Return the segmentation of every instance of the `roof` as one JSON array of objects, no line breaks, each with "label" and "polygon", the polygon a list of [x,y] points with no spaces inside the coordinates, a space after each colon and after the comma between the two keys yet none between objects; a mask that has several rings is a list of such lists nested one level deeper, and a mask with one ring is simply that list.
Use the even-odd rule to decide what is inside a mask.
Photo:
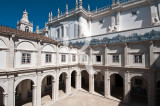
[{"label": "roof", "polygon": [[50,38],[46,37],[43,35],[38,34],[29,32],[27,32],[16,29],[4,26],[1,26],[0,24],[0,33],[9,34],[10,35],[14,34],[19,37],[22,37],[27,38],[40,40],[49,42],[54,43],[56,43],[57,45],[58,42]]}]

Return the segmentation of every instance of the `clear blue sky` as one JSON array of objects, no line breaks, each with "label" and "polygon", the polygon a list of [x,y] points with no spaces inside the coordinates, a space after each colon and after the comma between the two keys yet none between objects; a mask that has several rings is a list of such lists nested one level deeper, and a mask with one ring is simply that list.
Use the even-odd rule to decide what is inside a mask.
[{"label": "clear blue sky", "polygon": [[[68,4],[69,10],[73,8],[75,8],[75,4],[76,0],[0,0],[0,24],[3,25],[11,27],[16,28],[17,21],[21,19],[23,11],[26,9],[29,15],[29,21],[32,22],[33,22],[34,28],[35,31],[37,25],[39,25],[40,29],[44,27],[45,22],[49,21],[48,20],[48,15],[52,10],[53,16],[56,16],[57,14],[57,9],[60,8],[60,11],[65,12],[66,3]],[[97,6],[97,8],[99,8],[105,6],[106,6],[109,4],[111,4],[112,0],[83,0],[83,5],[86,9],[88,8],[88,4],[90,4],[90,6],[91,10],[95,10]]]}]

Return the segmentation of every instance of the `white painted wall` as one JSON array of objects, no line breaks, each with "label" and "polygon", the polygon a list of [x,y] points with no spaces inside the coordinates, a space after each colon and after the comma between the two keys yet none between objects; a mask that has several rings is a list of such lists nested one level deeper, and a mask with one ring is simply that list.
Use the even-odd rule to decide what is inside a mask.
[{"label": "white painted wall", "polygon": [[[150,22],[151,22],[150,19],[150,8],[148,7],[139,7],[141,8],[129,9],[131,10],[121,12],[120,19],[120,31],[125,30],[133,29],[137,28],[141,28],[146,27],[151,25]],[[137,11],[138,13],[138,15],[136,16],[132,16],[131,11]]]},{"label": "white painted wall", "polygon": [[[100,18],[92,20],[92,26],[91,24],[92,28],[92,32],[91,30],[92,36],[96,35],[105,34],[108,32],[108,27],[111,26],[111,16],[109,15],[110,16],[106,15],[108,16],[104,16]],[[102,24],[99,23],[100,20],[103,20],[104,23]]]}]

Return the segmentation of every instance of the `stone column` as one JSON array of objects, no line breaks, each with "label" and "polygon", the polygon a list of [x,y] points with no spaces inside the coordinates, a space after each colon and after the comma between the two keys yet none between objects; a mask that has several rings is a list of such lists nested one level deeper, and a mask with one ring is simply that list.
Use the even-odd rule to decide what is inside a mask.
[{"label": "stone column", "polygon": [[94,74],[89,74],[89,92],[93,94],[94,92]]},{"label": "stone column", "polygon": [[105,73],[104,78],[105,76],[104,81],[104,85],[105,89],[104,90],[105,94],[105,98],[109,98],[110,96],[110,81],[108,69],[105,71]]},{"label": "stone column", "polygon": [[93,63],[92,64],[93,60],[92,56],[93,58],[92,53],[92,47],[90,47],[89,50],[89,54],[90,60],[89,61],[89,65],[92,65]]},{"label": "stone column", "polygon": [[34,85],[33,84],[32,95],[32,106],[36,106],[36,87],[38,86]]},{"label": "stone column", "polygon": [[149,51],[149,67],[152,68],[153,66],[154,60],[155,62],[154,55],[153,50],[154,52],[153,47],[154,49],[153,44],[153,42],[151,40],[149,48],[150,53]]},{"label": "stone column", "polygon": [[71,78],[72,77],[68,76],[66,78],[66,93],[67,95],[71,94]]},{"label": "stone column", "polygon": [[56,49],[56,65],[58,68],[59,64],[59,46],[57,44]]},{"label": "stone column", "polygon": [[4,106],[8,106],[7,103],[8,99],[7,101],[8,95],[8,94],[4,92],[3,95],[3,102]]},{"label": "stone column", "polygon": [[36,86],[37,92],[37,101],[36,102],[37,106],[41,106],[41,96],[42,90],[41,92],[42,86],[42,82],[40,82],[41,80],[41,72],[38,72],[37,75],[37,88]]},{"label": "stone column", "polygon": [[155,85],[155,73],[152,69],[152,72],[149,72],[148,75],[148,106],[155,106],[155,101],[156,103],[155,98],[155,90],[156,92]]},{"label": "stone column", "polygon": [[82,79],[81,72],[78,77],[78,90],[81,90],[82,88],[82,80],[81,82]]},{"label": "stone column", "polygon": [[104,59],[105,63],[104,61],[106,67],[107,65],[108,67],[108,60],[107,62],[108,58],[107,56],[108,46],[106,44],[105,47],[104,54],[105,52],[104,56],[105,54],[105,61]]},{"label": "stone column", "polygon": [[52,80],[52,101],[56,102],[55,101],[56,99],[55,92],[55,80]]},{"label": "stone column", "polygon": [[80,14],[78,21],[78,37],[81,38],[82,36],[82,25],[83,19],[81,15]]},{"label": "stone column", "polygon": [[78,73],[76,73],[75,78],[75,83],[76,81],[75,85],[75,88],[78,89]]},{"label": "stone column", "polygon": [[124,59],[124,65],[123,63],[124,67],[128,67],[128,46],[126,42],[124,45],[124,57],[123,55]]},{"label": "stone column", "polygon": [[56,102],[59,98],[59,76],[58,72],[57,73],[58,69],[57,69],[56,73],[57,71],[56,75],[58,76],[56,76],[56,80],[55,84],[56,84],[55,88],[55,92],[56,96],[55,94],[56,98],[55,96],[56,100]]},{"label": "stone column", "polygon": [[38,41],[37,44],[38,49],[37,52],[38,50],[37,55],[37,67],[38,69],[41,65],[41,46],[40,42],[42,41]]},{"label": "stone column", "polygon": [[8,99],[7,103],[8,101],[8,106],[15,106],[15,94],[14,90],[15,92],[14,87],[14,75],[10,75],[9,77],[8,75]]},{"label": "stone column", "polygon": [[124,81],[124,102],[127,103],[130,101],[130,94],[131,86],[131,82],[129,78],[129,74],[128,70],[126,74],[125,72]]},{"label": "stone column", "polygon": [[15,35],[11,35],[9,43],[9,52],[7,58],[7,67],[10,68],[14,68],[14,64],[15,66],[14,62],[15,50],[15,46],[14,41]]}]

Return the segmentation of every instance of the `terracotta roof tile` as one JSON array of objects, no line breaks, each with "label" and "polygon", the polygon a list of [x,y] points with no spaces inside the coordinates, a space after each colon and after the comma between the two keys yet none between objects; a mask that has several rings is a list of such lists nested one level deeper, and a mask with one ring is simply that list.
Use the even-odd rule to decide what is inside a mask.
[{"label": "terracotta roof tile", "polygon": [[16,29],[4,26],[0,26],[0,32],[5,33],[15,34],[19,36],[33,38],[34,39],[38,39],[50,42],[57,43],[58,43],[58,42],[50,38],[46,37],[42,35],[29,32],[27,32]]}]

